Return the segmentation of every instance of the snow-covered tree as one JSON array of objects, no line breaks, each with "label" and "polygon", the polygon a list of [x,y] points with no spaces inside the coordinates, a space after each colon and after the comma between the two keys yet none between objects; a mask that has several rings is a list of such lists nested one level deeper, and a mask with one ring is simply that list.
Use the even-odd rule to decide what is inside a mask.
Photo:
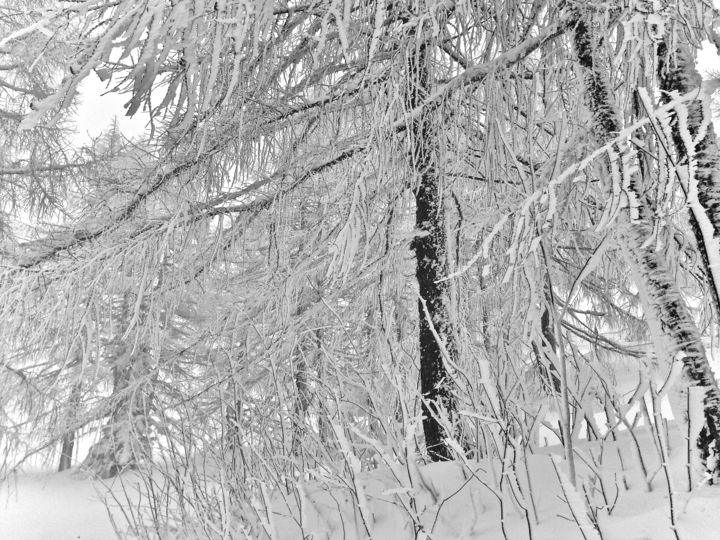
[{"label": "snow-covered tree", "polygon": [[[57,214],[29,241],[8,241],[0,287],[0,323],[5,346],[3,382],[16,396],[3,402],[7,418],[19,415],[32,424],[50,410],[64,418],[60,432],[49,430],[42,444],[63,440],[65,460],[71,432],[92,427],[103,432],[85,464],[106,476],[148,462],[154,450],[197,473],[196,458],[214,456],[233,480],[234,496],[251,506],[267,481],[279,486],[305,474],[351,476],[392,456],[409,461],[413,452],[435,461],[474,455],[511,455],[519,441],[529,446],[548,400],[557,401],[570,481],[574,483],[572,442],[583,427],[598,436],[594,410],[614,408],[622,419],[628,405],[612,384],[614,358],[628,359],[646,379],[662,378],[678,356],[688,382],[707,388],[701,447],[709,473],[718,476],[718,391],[703,342],[705,318],[693,310],[704,290],[712,291],[717,319],[716,154],[707,94],[691,63],[700,40],[712,33],[709,7],[693,3],[479,2],[442,0],[386,1],[375,0],[158,2],[84,0],[41,8],[0,41],[10,59],[17,44],[59,41],[71,53],[62,78],[32,104],[16,103],[19,134],[59,126],[83,78],[94,71],[115,92],[127,95],[127,113],[147,115],[149,139],[143,145],[120,144],[116,132],[103,139],[78,181],[73,166],[52,168]],[[61,398],[78,404],[71,413],[50,404]]]}]

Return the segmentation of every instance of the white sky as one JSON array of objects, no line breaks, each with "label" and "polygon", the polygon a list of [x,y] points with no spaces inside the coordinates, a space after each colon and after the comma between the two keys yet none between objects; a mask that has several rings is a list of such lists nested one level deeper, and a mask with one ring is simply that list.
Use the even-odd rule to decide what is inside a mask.
[{"label": "white sky", "polygon": [[704,41],[702,49],[698,51],[697,62],[697,66],[700,73],[706,78],[713,75],[720,76],[720,58],[716,49],[715,46],[708,41]]},{"label": "white sky", "polygon": [[112,125],[113,119],[117,116],[121,131],[128,138],[137,137],[144,132],[149,120],[148,114],[140,110],[132,118],[125,116],[124,104],[130,100],[130,94],[119,94],[112,92],[108,92],[109,87],[98,78],[92,71],[91,74],[79,85],[80,102],[76,118],[77,131],[73,138],[74,143],[79,146],[88,143]]}]

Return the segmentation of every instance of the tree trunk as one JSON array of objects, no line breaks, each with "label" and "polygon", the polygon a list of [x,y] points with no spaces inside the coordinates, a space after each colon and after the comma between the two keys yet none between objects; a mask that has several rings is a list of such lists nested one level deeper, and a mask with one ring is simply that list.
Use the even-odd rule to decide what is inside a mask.
[{"label": "tree trunk", "polygon": [[[139,464],[151,458],[151,448],[149,438],[149,412],[152,396],[147,393],[146,384],[143,380],[149,369],[149,352],[146,347],[139,345],[134,349],[116,337],[113,344],[109,348],[109,358],[112,362],[113,392],[110,398],[110,417],[102,432],[101,439],[91,447],[83,464],[84,468],[92,471],[102,478],[109,478],[115,476],[125,470],[137,468]],[[129,299],[126,295],[121,302],[117,334],[123,333],[129,319]]]},{"label": "tree trunk", "polygon": [[76,434],[74,430],[70,430],[62,438],[60,459],[58,469],[59,473],[72,467],[72,459],[75,443]]},{"label": "tree trunk", "polygon": [[294,376],[297,395],[295,399],[292,422],[293,426],[291,449],[294,456],[300,456],[307,426],[306,427],[307,413],[313,400],[313,391],[310,382],[310,374],[311,364],[307,361],[317,355],[320,348],[320,337],[317,331],[312,331],[312,337],[302,335],[296,350],[294,366],[295,376]]},{"label": "tree trunk", "polygon": [[[223,444],[225,449],[225,455],[230,457],[225,462],[228,467],[230,474],[236,479],[242,482],[246,481],[248,475],[253,474],[248,469],[248,464],[246,460],[243,445],[243,401],[239,395],[235,380],[231,378],[229,382],[228,398],[225,404],[224,426],[225,428]],[[235,485],[231,483],[233,491]]]},{"label": "tree trunk", "polygon": [[[720,224],[720,154],[708,104],[699,99],[687,103],[686,126],[681,126],[675,114],[671,122],[676,167],[687,170],[686,197],[688,201],[690,222],[702,259],[716,314],[720,316]],[[657,49],[658,73],[662,100],[665,104],[673,99],[673,93],[683,94],[702,87],[702,79],[695,67],[694,56],[689,46],[679,34],[676,38],[676,50],[669,51],[665,42],[660,42]],[[691,138],[682,137],[685,129]],[[695,143],[691,148],[686,147],[691,141]]]},{"label": "tree trunk", "polygon": [[60,458],[58,468],[59,473],[72,467],[72,459],[77,435],[76,432],[77,427],[75,424],[80,397],[81,387],[81,383],[75,383],[72,388],[71,393],[69,397],[67,410],[64,422],[65,426],[65,431],[61,440],[61,445]]},{"label": "tree trunk", "polygon": [[[675,114],[671,123],[676,162],[676,167],[687,170],[685,193],[688,202],[690,223],[700,252],[715,309],[716,317],[720,315],[720,223],[720,154],[708,105],[700,99],[687,103],[686,125],[682,125]],[[704,465],[712,474],[712,481],[720,482],[720,393],[712,371],[696,361],[687,373],[693,384],[706,388],[704,403],[705,422],[700,431],[697,443]],[[695,68],[694,57],[688,44],[678,35],[675,50],[671,52],[664,41],[659,43],[657,51],[661,99],[666,102],[673,100],[672,93],[683,94],[702,86],[702,79]]]},{"label": "tree trunk", "polygon": [[150,445],[148,435],[148,421],[149,405],[139,376],[142,371],[138,369],[138,365],[144,365],[143,359],[133,355],[128,366],[114,368],[114,390],[111,398],[112,412],[99,441],[92,446],[83,464],[85,468],[94,471],[100,478],[110,478],[128,469],[134,469],[151,457]]},{"label": "tree trunk", "polygon": [[[720,462],[717,458],[720,447],[720,394],[706,355],[699,333],[675,281],[666,267],[662,256],[645,243],[652,224],[642,222],[653,218],[653,212],[646,211],[648,192],[638,185],[643,179],[634,176],[625,182],[629,200],[633,199],[638,208],[636,215],[632,216],[632,202],[630,222],[622,239],[626,244],[628,257],[639,272],[637,284],[646,297],[646,306],[659,321],[663,333],[670,338],[672,345],[671,354],[682,352],[683,369],[685,377],[690,383],[709,388],[705,402],[705,423],[698,444],[706,458],[706,466],[713,477],[717,479],[720,474]],[[607,77],[601,64],[594,61],[597,55],[595,37],[591,33],[586,21],[579,19],[574,21],[576,54],[585,74],[589,104],[594,117],[595,134],[601,144],[606,144],[613,140],[622,127]],[[624,156],[630,149],[618,147],[618,156]]]},{"label": "tree trunk", "polygon": [[533,341],[532,345],[536,361],[536,365],[540,375],[544,388],[548,394],[560,394],[561,390],[561,381],[556,364],[556,359],[557,341],[555,335],[555,326],[551,316],[550,307],[552,304],[552,291],[546,277],[544,290],[545,302],[543,306],[540,322],[540,330],[541,338],[540,343]]},{"label": "tree trunk", "polygon": [[[451,449],[445,439],[453,436],[452,429],[448,431],[447,421],[452,424],[456,407],[450,378],[443,355],[452,363],[457,362],[457,349],[451,319],[451,306],[449,281],[441,281],[448,273],[448,262],[445,213],[441,180],[436,161],[437,136],[433,123],[433,108],[426,108],[419,118],[413,121],[408,130],[411,153],[411,167],[415,178],[416,226],[418,234],[412,244],[416,257],[416,276],[419,287],[418,311],[419,317],[420,380],[422,397],[423,427],[427,452],[433,461],[452,459]],[[408,83],[405,103],[408,110],[416,109],[425,99],[430,87],[429,74],[430,64],[427,43],[422,43],[417,46],[410,45],[408,52]]]},{"label": "tree trunk", "polygon": [[[701,256],[714,305],[716,316],[720,316],[720,172],[720,152],[709,109],[709,104],[699,99],[687,103],[686,125],[681,125],[676,114],[671,122],[676,167],[685,169],[687,183],[684,187],[689,209],[689,219]],[[700,432],[697,442],[704,465],[712,475],[712,482],[720,482],[720,392],[714,375],[709,365],[695,357],[689,366],[686,361],[685,374],[695,386],[705,387],[704,412],[705,422]],[[658,44],[657,53],[661,100],[667,102],[673,99],[672,93],[683,94],[702,87],[702,79],[695,67],[694,55],[689,45],[681,36],[676,36],[675,51],[668,50],[666,42],[662,41]]]}]

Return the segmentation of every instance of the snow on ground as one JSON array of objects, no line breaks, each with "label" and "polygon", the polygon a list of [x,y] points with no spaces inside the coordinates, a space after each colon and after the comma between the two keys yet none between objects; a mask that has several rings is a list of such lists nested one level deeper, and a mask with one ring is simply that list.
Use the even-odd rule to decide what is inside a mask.
[{"label": "snow on ground", "polygon": [[[520,456],[514,473],[503,472],[500,460],[456,462],[405,467],[397,463],[359,474],[354,482],[348,475],[345,485],[335,476],[304,482],[299,491],[271,494],[273,510],[265,526],[277,539],[353,539],[367,538],[399,540],[407,538],[507,540],[542,540],[574,540],[583,538],[567,504],[550,456],[562,456],[561,447],[546,447],[529,456],[529,481]],[[603,540],[673,540],[668,511],[668,495],[654,444],[645,428],[638,429],[639,453],[629,432],[619,434],[619,443],[579,442],[577,446],[578,489],[576,500],[586,501],[585,491],[597,507],[603,506],[602,488],[613,511],[597,510]],[[116,537],[104,501],[111,505],[113,518],[123,531],[127,530],[117,500],[125,500],[126,490],[138,480],[136,473],[125,474],[121,482],[103,483],[91,480],[76,471],[67,472],[21,474],[0,485],[0,540],[109,540]],[[690,494],[686,491],[685,447],[671,423],[671,468],[676,487],[675,508],[681,540],[700,540],[720,538],[720,487],[698,487]],[[651,491],[641,472],[639,454],[651,480]],[[195,538],[190,534],[180,535],[165,534],[163,538]],[[501,478],[505,484],[504,496],[496,489]],[[593,461],[601,472],[599,477],[591,472]],[[533,492],[534,508],[527,494]]]},{"label": "snow on ground", "polygon": [[0,487],[0,540],[101,540],[115,538],[114,531],[103,500],[106,489],[102,484],[96,483],[73,471],[67,471],[60,473],[40,473],[20,474],[3,483]]},{"label": "snow on ground", "polygon": [[[318,483],[308,486],[301,501],[303,525],[299,525],[297,506],[292,498],[288,504],[276,503],[275,531],[279,538],[291,540],[310,534],[312,538],[365,538],[366,527],[374,539],[409,539],[416,538],[409,517],[414,509],[419,517],[415,520],[431,538],[445,540],[462,539],[526,539],[531,537],[536,540],[566,540],[583,538],[567,504],[550,456],[563,454],[560,447],[549,447],[529,457],[531,491],[524,468],[519,460],[515,475],[507,475],[506,480],[515,486],[512,490],[520,494],[516,500],[507,489],[503,501],[503,516],[498,496],[494,494],[493,479],[501,476],[500,463],[484,460],[463,464],[459,462],[426,465],[406,476],[397,470],[394,475],[382,469],[364,474],[359,482],[367,496],[365,517],[356,510],[360,505],[352,503],[350,490],[326,487]],[[616,443],[606,442],[602,451],[598,442],[578,443],[578,480],[584,480],[585,489],[594,493],[596,504],[600,497],[600,481],[583,462],[602,461],[602,477],[609,505],[617,501],[609,517],[602,509],[598,513],[603,540],[661,540],[674,538],[668,515],[668,498],[662,471],[651,439],[645,433],[638,436],[645,466],[652,477],[652,491],[648,492],[644,478],[638,471],[640,463],[630,435],[622,432],[619,445],[625,468],[620,465]],[[671,464],[677,489],[676,500],[680,537],[684,540],[720,539],[720,487],[702,487],[695,490],[690,497],[684,488],[685,449],[680,445],[679,434],[673,433],[674,458]],[[411,476],[418,495],[413,509],[402,503],[403,487]],[[532,491],[538,519],[534,519],[529,498],[522,495]],[[623,475],[629,486],[627,492],[622,486]],[[527,518],[523,506],[529,508]],[[585,500],[584,491],[579,498]]]}]

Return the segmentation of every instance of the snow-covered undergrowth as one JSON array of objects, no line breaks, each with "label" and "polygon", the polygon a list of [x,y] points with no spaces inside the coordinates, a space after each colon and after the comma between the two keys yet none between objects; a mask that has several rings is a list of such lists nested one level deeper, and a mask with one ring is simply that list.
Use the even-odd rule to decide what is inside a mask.
[{"label": "snow-covered undergrowth", "polygon": [[[218,468],[207,463],[190,473],[156,470],[148,477],[132,472],[106,483],[90,480],[78,471],[60,473],[19,475],[2,484],[0,515],[0,540],[111,539],[118,533],[125,538],[159,538],[388,539],[562,539],[601,538],[607,540],[674,539],[666,481],[654,441],[646,428],[636,428],[635,438],[628,431],[620,432],[617,440],[583,442],[576,444],[577,472],[576,490],[568,483],[561,447],[548,447],[534,453],[508,451],[504,459],[459,460],[445,463],[425,464],[398,459],[369,471],[358,472],[349,459],[322,470],[307,470],[306,480],[273,485],[248,477],[244,486],[233,486]],[[720,529],[720,488],[704,485],[687,492],[686,446],[671,423],[669,468],[675,487],[673,502],[679,538],[686,540],[713,538]]]},{"label": "snow-covered undergrowth", "polygon": [[[300,498],[275,503],[274,529],[278,538],[361,538],[524,539],[572,539],[585,537],[572,513],[578,511],[567,504],[569,486],[562,487],[551,457],[561,455],[561,448],[555,447],[527,456],[527,466],[519,455],[514,465],[507,459],[504,467],[500,460],[459,461],[408,468],[401,472],[380,468],[362,475],[356,482],[361,488],[338,486],[331,482],[314,482],[302,489]],[[578,487],[574,494],[584,513],[576,520],[590,523],[596,538],[615,539],[673,538],[669,516],[668,496],[658,457],[648,433],[638,432],[639,454],[629,433],[622,433],[618,443],[596,441],[577,445]],[[684,490],[676,495],[679,535],[685,539],[711,538],[720,528],[720,513],[710,510],[720,505],[720,489],[701,486],[689,494]],[[678,487],[686,476],[683,446],[678,437],[672,437],[675,444],[671,468]],[[360,492],[366,495],[362,504],[357,500]],[[648,476],[641,472],[640,455]]]}]

